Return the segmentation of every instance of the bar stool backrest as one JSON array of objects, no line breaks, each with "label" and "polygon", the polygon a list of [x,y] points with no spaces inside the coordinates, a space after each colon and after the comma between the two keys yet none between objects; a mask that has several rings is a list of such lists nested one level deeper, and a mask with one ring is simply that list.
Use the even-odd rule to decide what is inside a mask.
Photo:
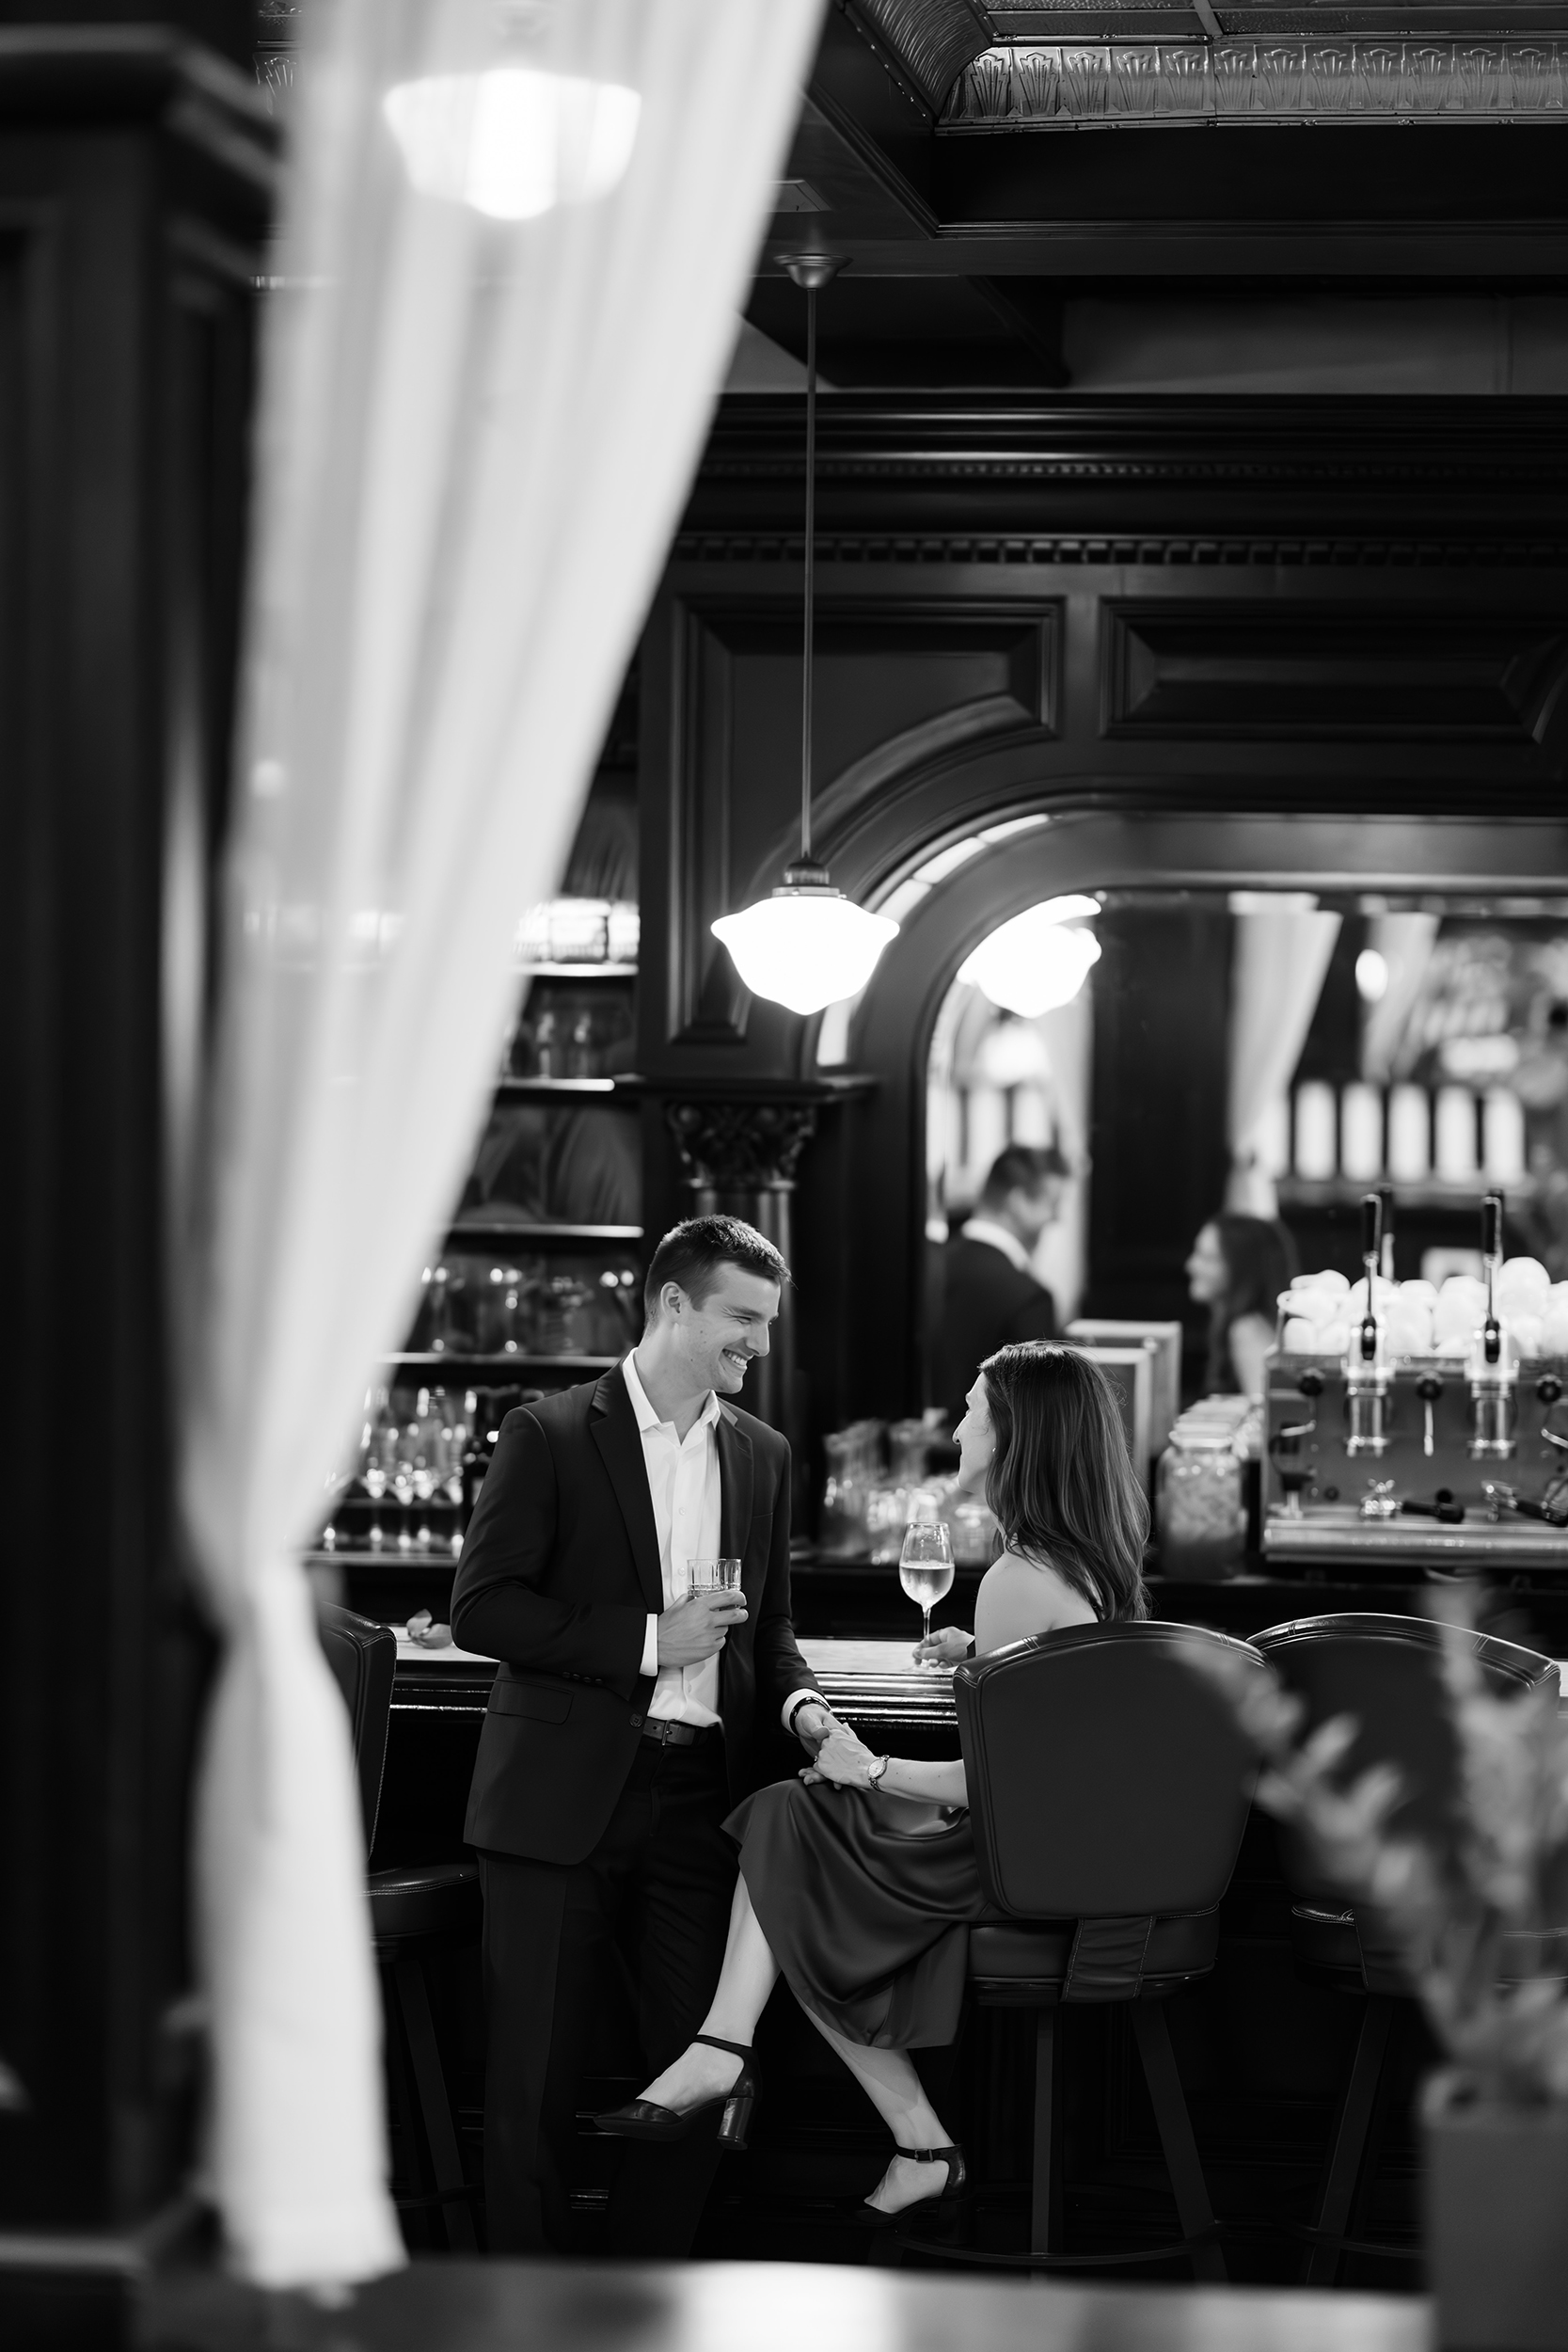
[{"label": "bar stool backrest", "polygon": [[398,1644],[390,1628],[329,1603],[318,1607],[320,1637],[329,1664],[342,1692],[351,1724],[363,1813],[367,1857],[373,1846],[388,1736],[390,1708]]},{"label": "bar stool backrest", "polygon": [[1250,1645],[1195,1626],[1119,1622],[1069,1629],[1019,1643],[957,1668],[955,1693],[982,1888],[991,1906],[1017,1918],[1117,1918],[1207,1912],[1222,1899],[1233,1869],[1256,1778],[1256,1761],[1224,1691],[1198,1668],[1202,1654],[1228,1653],[1262,1672]]},{"label": "bar stool backrest", "polygon": [[[1338,1774],[1347,1784],[1376,1763],[1392,1763],[1401,1773],[1404,1792],[1389,1824],[1396,1834],[1418,1838],[1441,1854],[1455,1839],[1459,1754],[1441,1669],[1443,1629],[1428,1618],[1347,1613],[1291,1621],[1258,1634],[1254,1643],[1288,1690],[1306,1702],[1307,1730],[1337,1717],[1351,1716],[1359,1727]],[[1488,1688],[1502,1698],[1555,1681],[1558,1670],[1550,1660],[1492,1635],[1466,1633]],[[1307,1902],[1343,1902],[1343,1891],[1327,1878],[1307,1842],[1284,1824],[1279,1833],[1281,1864],[1291,1894]]]}]

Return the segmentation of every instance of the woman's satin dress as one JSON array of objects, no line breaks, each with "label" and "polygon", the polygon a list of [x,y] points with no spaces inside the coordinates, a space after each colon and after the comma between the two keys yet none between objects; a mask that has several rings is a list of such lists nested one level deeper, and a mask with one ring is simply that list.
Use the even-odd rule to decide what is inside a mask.
[{"label": "woman's satin dress", "polygon": [[740,1867],[754,1911],[785,1979],[801,2007],[849,2041],[882,2049],[948,2044],[957,2034],[964,1989],[970,1923],[984,1915],[969,1813],[869,1791],[796,1780],[770,1785],[749,1797],[728,1819],[724,1827],[740,1846]]}]

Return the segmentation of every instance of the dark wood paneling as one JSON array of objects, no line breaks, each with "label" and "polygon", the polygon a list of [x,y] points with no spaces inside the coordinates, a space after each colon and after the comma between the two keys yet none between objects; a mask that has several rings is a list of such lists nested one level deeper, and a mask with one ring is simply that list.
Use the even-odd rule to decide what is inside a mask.
[{"label": "dark wood paneling", "polygon": [[[673,613],[681,695],[674,850],[681,884],[669,1035],[679,1043],[725,1043],[744,1037],[747,1003],[728,957],[711,937],[711,920],[771,888],[798,850],[801,672],[799,606],[792,596],[777,594],[767,599],[691,600]],[[1053,730],[1056,699],[1057,608],[924,600],[919,608],[823,596],[816,627],[814,825],[828,839],[906,778],[1000,739],[1046,739]]]},{"label": "dark wood paneling", "polygon": [[1231,919],[1213,909],[1124,908],[1106,912],[1095,926],[1102,955],[1092,974],[1093,1021],[1090,1150],[1092,1162],[1085,1312],[1104,1316],[1186,1317],[1198,1337],[1181,1268],[1196,1231],[1222,1206],[1227,1161],[1226,1124]]},{"label": "dark wood paneling", "polygon": [[[21,2079],[26,2106],[0,2115],[0,2331],[44,2289],[10,2231],[58,2233],[48,2302],[63,2342],[110,2330],[138,2261],[135,2230],[177,2191],[190,2163],[200,2048],[189,2013],[186,1862],[192,1748],[212,1652],[182,1570],[175,1525],[167,1297],[178,1229],[179,1115],[199,1080],[214,835],[223,820],[251,370],[251,274],[265,223],[271,133],[240,75],[153,28],[140,41],[66,27],[0,50],[0,839],[1,1226],[24,1240],[11,1295],[6,1648],[0,1666],[0,1804],[8,1836],[6,1923],[0,1941],[0,2055]],[[71,2304],[72,2280],[93,2282],[94,2312]]]},{"label": "dark wood paneling", "polygon": [[1559,701],[1568,664],[1568,629],[1520,618],[1512,628],[1484,613],[1438,612],[1413,620],[1383,603],[1330,608],[1275,604],[1264,610],[1222,602],[1183,609],[1109,603],[1103,611],[1105,733],[1128,737],[1308,739],[1340,738],[1538,742]]}]

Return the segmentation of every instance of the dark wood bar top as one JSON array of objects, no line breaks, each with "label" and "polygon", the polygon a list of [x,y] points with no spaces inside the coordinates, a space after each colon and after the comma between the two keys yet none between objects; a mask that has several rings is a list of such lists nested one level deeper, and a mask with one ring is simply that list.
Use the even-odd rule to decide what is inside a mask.
[{"label": "dark wood bar top", "polygon": [[[867,1723],[932,1724],[956,1723],[951,1669],[924,1669],[914,1665],[911,1644],[892,1641],[816,1639],[803,1638],[800,1645],[822,1694],[837,1711]],[[398,1659],[393,1708],[481,1709],[485,1706],[497,1661],[447,1643],[433,1645],[410,1639],[404,1628],[398,1628]]]},{"label": "dark wood bar top", "polygon": [[327,2314],[290,2300],[286,2332],[279,2332],[278,2298],[259,2297],[215,2276],[176,2276],[153,2282],[144,2302],[141,2352],[256,2352],[284,2343],[300,2352],[942,2352],[960,2343],[972,2352],[1428,2352],[1431,2308],[1423,2298],[1312,2291],[1113,2286],[972,2279],[839,2265],[719,2262],[654,2266],[458,2260],[422,2262],[363,2291],[351,2308]]}]

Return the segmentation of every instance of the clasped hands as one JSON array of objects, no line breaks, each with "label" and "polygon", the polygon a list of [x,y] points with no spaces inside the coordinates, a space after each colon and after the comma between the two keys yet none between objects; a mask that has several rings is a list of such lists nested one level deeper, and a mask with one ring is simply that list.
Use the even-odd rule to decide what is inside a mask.
[{"label": "clasped hands", "polygon": [[849,1727],[833,1718],[829,1735],[816,1750],[811,1765],[800,1772],[800,1777],[808,1786],[826,1781],[838,1787],[863,1788],[871,1787],[870,1769],[879,1760],[876,1753],[865,1746]]}]

